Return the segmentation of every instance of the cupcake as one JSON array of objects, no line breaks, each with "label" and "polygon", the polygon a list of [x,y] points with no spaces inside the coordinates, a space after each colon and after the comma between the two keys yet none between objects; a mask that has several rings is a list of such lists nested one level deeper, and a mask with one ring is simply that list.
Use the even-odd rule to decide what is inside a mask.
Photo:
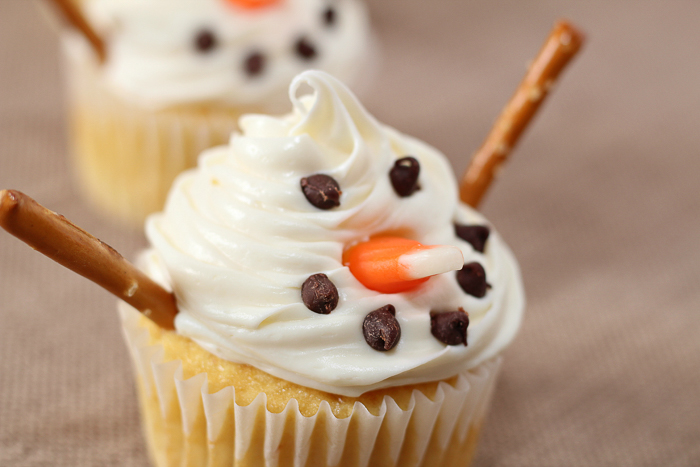
[{"label": "cupcake", "polygon": [[479,213],[459,201],[458,186],[447,159],[437,150],[376,121],[345,86],[326,73],[307,70],[294,79],[289,90],[294,112],[285,116],[245,115],[229,144],[205,151],[195,168],[180,175],[172,187],[163,212],[150,216],[145,227],[151,247],[140,256],[139,265],[146,274],[176,295],[178,307],[174,331],[163,330],[125,303],[119,305],[127,344],[133,358],[148,447],[155,465],[316,466],[469,465],[502,359],[502,353],[518,329],[524,306],[522,283],[515,259],[499,235]]},{"label": "cupcake", "polygon": [[205,149],[227,142],[240,116],[247,112],[284,112],[286,90],[291,79],[306,68],[323,69],[354,85],[367,75],[367,59],[371,49],[367,12],[360,0],[75,0],[55,1],[73,14],[68,16],[95,35],[91,43],[73,29],[66,30],[63,37],[69,95],[70,138],[77,176],[88,199],[108,216],[138,225],[151,213],[162,208],[167,191],[178,173],[195,165],[197,156]]},{"label": "cupcake", "polygon": [[305,71],[293,80],[289,92],[294,112],[281,118],[256,114],[244,116],[228,145],[206,150],[195,168],[178,176],[163,211],[148,218],[145,231],[152,247],[141,254],[138,269],[107,245],[16,190],[0,190],[0,227],[40,252],[108,290],[124,302],[118,304],[127,345],[133,359],[148,449],[156,466],[469,466],[505,350],[517,332],[525,305],[517,262],[498,234],[474,208],[563,69],[581,47],[584,35],[562,20],[554,29],[471,163],[458,187],[446,158],[435,149],[376,121],[343,84],[322,71]]}]

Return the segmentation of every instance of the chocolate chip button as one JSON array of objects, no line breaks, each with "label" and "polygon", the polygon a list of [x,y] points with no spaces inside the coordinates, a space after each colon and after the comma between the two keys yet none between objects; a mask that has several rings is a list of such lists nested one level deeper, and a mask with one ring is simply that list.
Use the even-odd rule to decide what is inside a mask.
[{"label": "chocolate chip button", "polygon": [[335,9],[335,8],[328,6],[323,12],[322,16],[323,22],[326,26],[330,27],[334,25],[336,25],[335,24],[337,20],[337,13]]},{"label": "chocolate chip button", "polygon": [[485,297],[487,289],[491,287],[486,281],[486,274],[482,265],[476,261],[471,263],[465,264],[463,268],[457,272],[457,280],[464,292],[475,297],[480,298]]},{"label": "chocolate chip button", "polygon": [[390,350],[396,345],[400,338],[401,334],[400,326],[395,317],[395,309],[393,305],[387,305],[369,313],[366,317],[363,323],[363,332],[366,342],[374,349],[380,351],[386,351]]},{"label": "chocolate chip button", "polygon": [[420,169],[420,164],[414,157],[408,156],[397,160],[390,172],[390,179],[395,192],[402,197],[407,197],[411,195],[419,189],[418,180]]},{"label": "chocolate chip button", "polygon": [[199,31],[195,37],[195,41],[194,43],[196,50],[202,53],[208,53],[212,51],[217,47],[218,43],[217,38],[213,32],[207,29],[202,29],[204,30]]},{"label": "chocolate chip button", "polygon": [[475,251],[483,253],[485,248],[486,241],[488,240],[490,233],[490,227],[483,225],[469,225],[455,224],[455,232],[458,237],[471,244]]},{"label": "chocolate chip button", "polygon": [[305,37],[300,37],[295,44],[295,51],[299,57],[305,60],[313,60],[317,55],[317,51],[315,47],[310,40]]},{"label": "chocolate chip button", "polygon": [[339,298],[338,290],[331,280],[324,274],[321,273],[310,276],[303,284],[301,290],[302,299],[307,308],[315,313],[324,314],[328,314],[336,308],[338,304]]},{"label": "chocolate chip button", "polygon": [[461,307],[459,311],[447,312],[430,312],[431,324],[431,334],[440,341],[448,345],[457,345],[462,344],[467,347],[467,329],[469,325],[469,321],[468,314]]},{"label": "chocolate chip button", "polygon": [[331,209],[340,205],[340,196],[342,192],[336,180],[329,176],[322,174],[315,174],[301,179],[301,188],[307,200],[314,206],[320,209],[326,210]]},{"label": "chocolate chip button", "polygon": [[261,52],[255,51],[248,55],[245,59],[243,64],[245,72],[248,76],[256,76],[261,74],[264,70],[266,63],[266,57]]}]

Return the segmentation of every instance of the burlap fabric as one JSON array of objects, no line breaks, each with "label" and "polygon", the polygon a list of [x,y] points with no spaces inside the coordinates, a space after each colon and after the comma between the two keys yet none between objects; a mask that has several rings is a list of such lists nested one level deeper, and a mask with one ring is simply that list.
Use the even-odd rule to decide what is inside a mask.
[{"label": "burlap fabric", "polygon": [[[571,2],[521,0],[486,2],[375,0],[371,4],[384,58],[372,90],[363,100],[379,119],[444,150],[460,173],[519,79],[556,17],[567,16],[588,32],[590,40],[581,56],[567,73],[482,207],[521,260],[529,302],[528,311],[520,336],[506,354],[505,365],[478,454],[477,466],[549,467],[570,466],[700,466],[700,174],[700,28],[700,3],[688,1],[642,2],[632,0]],[[146,466],[147,462],[140,429],[130,366],[121,338],[113,299],[100,289],[40,256],[9,236],[0,233],[0,466]],[[57,39],[28,0],[0,0],[0,188],[18,188],[63,214],[130,257],[145,244],[141,233],[123,229],[92,213],[73,188],[67,155]]]}]

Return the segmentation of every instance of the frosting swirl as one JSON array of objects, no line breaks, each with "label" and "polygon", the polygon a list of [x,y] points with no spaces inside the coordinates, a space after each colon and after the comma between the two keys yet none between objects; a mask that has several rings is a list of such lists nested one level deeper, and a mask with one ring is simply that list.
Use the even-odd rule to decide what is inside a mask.
[{"label": "frosting swirl", "polygon": [[369,28],[366,8],[359,0],[278,0],[262,8],[246,9],[229,0],[86,0],[84,4],[88,18],[107,40],[109,46],[108,61],[104,67],[105,79],[119,95],[147,107],[158,108],[194,103],[215,103],[260,108],[270,111],[284,111],[286,89],[290,80],[298,73],[309,68],[322,69],[353,82],[361,74],[369,46]]},{"label": "frosting swirl", "polygon": [[[149,218],[146,231],[153,248],[145,255],[147,271],[173,288],[180,308],[175,328],[209,351],[225,359],[248,364],[298,384],[352,397],[376,388],[444,379],[494,356],[509,343],[520,323],[524,302],[518,267],[497,233],[492,232],[483,254],[455,235],[455,224],[485,224],[483,217],[458,201],[456,181],[446,157],[433,148],[377,122],[342,83],[322,72],[309,71],[297,76],[289,87],[294,113],[278,118],[260,115],[245,115],[239,123],[243,133],[234,135],[228,146],[211,149],[201,156],[198,167],[179,176],[172,189],[164,211]],[[395,234],[429,245],[454,245],[463,252],[465,263],[477,261],[484,266],[491,288],[483,299],[470,296],[460,288],[454,272],[436,276],[413,291],[386,295],[365,288],[342,263],[343,248],[378,234]],[[389,304],[394,305],[402,336],[394,349],[377,353],[364,341],[362,325],[366,314]],[[469,313],[468,345],[447,346],[431,335],[430,311],[454,311],[461,307]],[[300,289],[309,275],[324,273],[339,290],[338,308],[324,316],[305,308]],[[300,189],[300,179],[314,173],[324,173],[337,180],[342,190],[339,208],[319,210],[309,203]],[[410,154],[421,164],[420,189],[408,197],[396,196],[388,175],[395,160]],[[301,85],[309,85],[315,93],[297,98]]]}]

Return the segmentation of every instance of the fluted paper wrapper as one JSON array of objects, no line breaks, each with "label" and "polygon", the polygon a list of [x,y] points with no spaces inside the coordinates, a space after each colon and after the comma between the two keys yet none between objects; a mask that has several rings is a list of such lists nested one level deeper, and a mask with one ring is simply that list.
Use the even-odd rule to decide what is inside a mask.
[{"label": "fluted paper wrapper", "polygon": [[195,166],[198,157],[205,149],[228,143],[231,134],[237,127],[238,118],[245,111],[252,110],[203,104],[163,109],[151,109],[117,96],[105,80],[101,68],[77,38],[66,33],[64,39],[65,80],[68,88],[69,140],[76,176],[88,200],[107,215],[139,227],[147,215],[161,209],[174,178],[182,171]]},{"label": "fluted paper wrapper", "polygon": [[355,403],[352,415],[342,419],[336,418],[325,400],[316,415],[309,417],[302,416],[294,399],[279,413],[268,412],[266,395],[262,393],[246,407],[236,404],[234,387],[228,387],[209,395],[206,373],[183,380],[181,361],[163,361],[164,349],[159,345],[149,345],[149,332],[140,324],[140,314],[127,306],[121,306],[120,311],[126,343],[133,359],[141,405],[144,429],[152,459],[157,466],[185,465],[198,466],[388,466],[469,465],[501,361],[499,356],[459,375],[456,386],[440,383],[433,401],[418,391],[414,391],[407,409],[403,410],[389,397],[385,397],[378,415],[373,415],[359,402]]}]

